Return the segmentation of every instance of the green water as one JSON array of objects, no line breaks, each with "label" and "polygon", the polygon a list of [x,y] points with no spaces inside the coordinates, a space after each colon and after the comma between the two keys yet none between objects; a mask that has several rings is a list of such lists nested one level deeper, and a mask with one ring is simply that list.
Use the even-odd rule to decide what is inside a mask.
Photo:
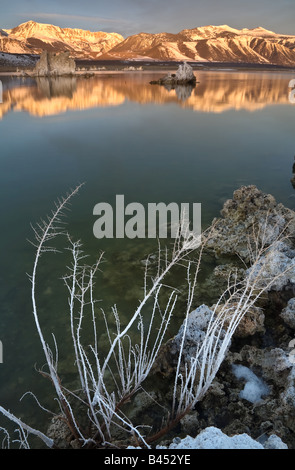
[{"label": "green water", "polygon": [[[199,83],[189,96],[148,84],[158,74],[146,73],[107,74],[87,79],[63,79],[50,81],[1,77],[4,91],[0,112],[1,169],[0,174],[1,208],[0,339],[3,344],[3,362],[0,366],[0,403],[32,425],[45,427],[48,416],[41,412],[31,397],[26,397],[20,404],[19,399],[28,390],[34,392],[42,404],[56,410],[50,391],[50,384],[34,370],[43,366],[44,359],[33,320],[28,274],[33,270],[34,250],[27,240],[33,238],[30,223],[34,223],[51,211],[54,201],[80,182],[86,183],[72,202],[71,211],[67,215],[68,228],[74,237],[81,240],[92,262],[101,249],[105,251],[104,263],[96,285],[100,305],[108,313],[113,304],[117,305],[123,322],[129,318],[142,293],[143,258],[158,248],[155,240],[97,240],[93,235],[93,208],[99,201],[114,204],[116,194],[124,194],[126,202],[138,202],[144,205],[150,202],[198,202],[202,204],[202,222],[205,227],[220,211],[224,203],[240,185],[254,184],[290,208],[295,209],[295,191],[290,182],[295,151],[294,132],[294,107],[288,99],[288,83],[294,77],[291,73],[202,71],[197,74]],[[60,362],[65,382],[73,382],[75,367],[70,357],[69,320],[66,289],[60,279],[70,261],[67,251],[60,254],[44,256],[39,270],[38,301],[41,324],[48,342],[53,332],[60,346]],[[61,248],[66,240],[57,242]],[[212,260],[207,260],[208,270]]]}]

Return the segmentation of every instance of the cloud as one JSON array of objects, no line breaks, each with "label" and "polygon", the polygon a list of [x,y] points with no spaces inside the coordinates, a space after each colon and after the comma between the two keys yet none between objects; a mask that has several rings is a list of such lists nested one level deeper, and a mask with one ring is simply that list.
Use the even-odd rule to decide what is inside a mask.
[{"label": "cloud", "polygon": [[102,30],[106,32],[116,32],[121,34],[126,37],[129,33],[129,31],[134,34],[132,30],[133,25],[130,21],[118,17],[116,18],[109,18],[101,16],[92,16],[77,14],[58,13],[38,12],[23,12],[17,14],[24,21],[34,20],[34,21],[47,23],[62,27],[76,28],[95,31]]},{"label": "cloud", "polygon": [[98,22],[106,24],[127,24],[126,20],[120,19],[113,19],[96,16],[73,15],[69,14],[49,13],[40,12],[38,13],[19,13],[18,16],[24,17],[28,17],[33,19],[62,20],[70,21],[77,20],[83,22]]}]

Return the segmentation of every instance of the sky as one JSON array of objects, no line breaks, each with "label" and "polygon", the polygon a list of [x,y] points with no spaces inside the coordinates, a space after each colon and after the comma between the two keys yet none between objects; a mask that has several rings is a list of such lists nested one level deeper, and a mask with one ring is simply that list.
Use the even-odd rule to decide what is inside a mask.
[{"label": "sky", "polygon": [[294,0],[61,0],[14,0],[10,2],[0,0],[1,9],[0,20],[0,28],[8,29],[30,20],[52,24],[62,27],[78,28],[95,31],[117,32],[126,37],[141,32],[169,32],[176,33],[182,30],[208,25],[219,25],[226,24],[234,28],[252,28],[260,26],[278,33],[295,35],[295,9]]}]

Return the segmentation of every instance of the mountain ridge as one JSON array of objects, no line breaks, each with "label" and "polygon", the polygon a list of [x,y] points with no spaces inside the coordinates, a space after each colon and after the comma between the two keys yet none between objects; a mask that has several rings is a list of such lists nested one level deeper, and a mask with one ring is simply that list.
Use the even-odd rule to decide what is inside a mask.
[{"label": "mountain ridge", "polygon": [[295,66],[295,36],[275,33],[260,26],[251,29],[245,28],[239,30],[226,25],[209,25],[188,29],[184,29],[178,33],[163,32],[157,33],[148,33],[142,32],[125,38],[117,32],[109,33],[101,31],[93,32],[77,28],[62,28],[58,26],[29,21],[10,29],[0,29],[0,51],[5,53],[32,54],[38,55],[44,50],[57,52],[62,51],[69,51],[72,57],[78,59],[129,60],[156,60],[174,61],[185,60],[194,62],[220,62],[243,63],[268,64],[284,66]]},{"label": "mountain ridge", "polygon": [[158,60],[184,60],[206,62],[254,63],[290,66],[295,66],[295,36],[277,34],[261,27],[238,30],[226,25],[216,26],[210,25],[191,29],[184,29],[177,34],[167,33],[140,33],[129,37],[101,56],[102,59],[141,59],[146,58]]},{"label": "mountain ridge", "polygon": [[17,53],[29,53],[38,55],[44,50],[59,52],[62,51],[69,51],[72,57],[79,58],[86,58],[95,59],[112,48],[118,43],[124,40],[123,36],[117,33],[108,33],[100,31],[94,32],[76,28],[62,28],[51,24],[39,23],[32,21],[28,21],[17,26],[11,29],[1,29],[7,36],[0,35],[0,49],[2,52]]}]

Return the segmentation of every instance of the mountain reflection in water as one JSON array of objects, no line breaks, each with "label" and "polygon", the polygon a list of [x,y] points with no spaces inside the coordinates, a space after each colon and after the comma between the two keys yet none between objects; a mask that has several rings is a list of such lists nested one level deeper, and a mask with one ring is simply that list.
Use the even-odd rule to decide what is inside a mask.
[{"label": "mountain reflection in water", "polygon": [[163,86],[150,85],[150,81],[155,78],[156,73],[108,73],[97,75],[87,78],[81,76],[71,77],[61,77],[53,79],[39,78],[34,81],[26,78],[5,90],[5,81],[4,83],[3,102],[0,107],[0,118],[11,111],[18,112],[23,111],[39,117],[57,115],[72,110],[80,110],[101,107],[121,106],[126,100],[144,104],[154,103],[158,105],[174,103],[184,108],[189,108],[195,111],[215,113],[221,113],[232,109],[237,110],[257,111],[274,104],[289,104],[288,86],[291,74],[284,72],[228,72],[224,71],[216,72],[203,71],[196,73],[198,82],[195,88],[183,86],[179,86],[174,89],[168,89]]}]

